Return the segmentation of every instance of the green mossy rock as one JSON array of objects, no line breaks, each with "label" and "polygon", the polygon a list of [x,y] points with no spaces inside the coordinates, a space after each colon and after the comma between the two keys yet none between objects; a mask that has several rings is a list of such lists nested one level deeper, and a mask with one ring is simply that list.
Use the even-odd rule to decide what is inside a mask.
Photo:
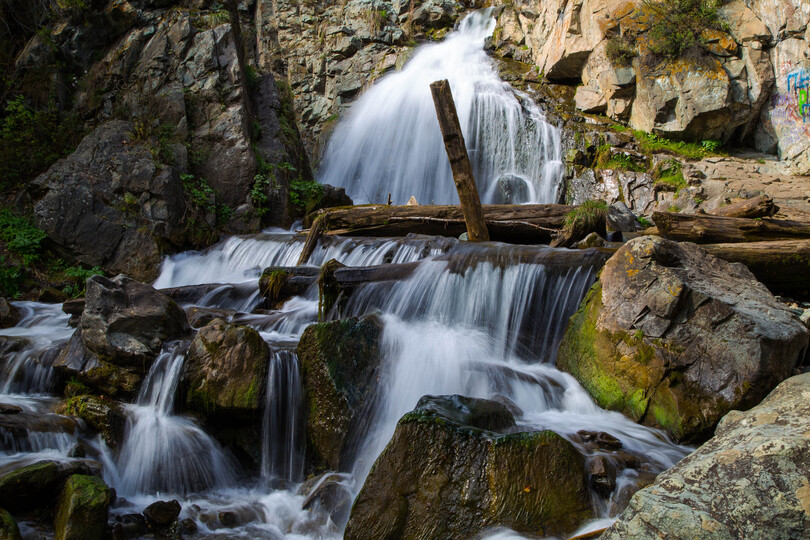
[{"label": "green mossy rock", "polygon": [[54,540],[99,540],[103,538],[105,529],[107,523],[111,498],[111,491],[101,479],[93,476],[73,475],[67,481],[60,495],[56,508],[56,515],[54,523],[55,533]]},{"label": "green mossy rock", "polygon": [[353,318],[312,325],[306,329],[299,343],[298,352],[302,367],[308,402],[307,432],[308,450],[314,454],[313,461],[324,463],[332,470],[341,470],[343,456],[358,436],[356,421],[364,405],[370,403],[369,394],[376,377],[380,363],[380,343],[383,327],[382,321],[377,316],[368,316],[361,319]]},{"label": "green mossy rock", "polygon": [[48,507],[56,497],[68,477],[74,474],[90,474],[91,470],[87,463],[80,461],[61,462],[41,461],[36,463],[17,469],[0,476],[0,507],[13,511],[26,511]]},{"label": "green mossy rock", "polygon": [[21,535],[17,523],[9,512],[1,508],[0,509],[0,540],[21,540]]},{"label": "green mossy rock", "polygon": [[426,396],[415,409],[400,420],[392,439],[373,467],[354,504],[345,535],[346,540],[374,538],[391,540],[402,538],[438,539],[472,539],[488,527],[503,526],[520,533],[544,536],[568,534],[593,515],[583,458],[568,441],[550,431],[522,433],[498,433],[462,423],[464,417],[484,418],[500,407],[497,417],[501,419],[511,416],[503,405],[496,402],[455,396]]},{"label": "green mossy rock", "polygon": [[250,327],[227,323],[221,319],[215,319],[200,330],[192,342],[187,354],[184,372],[184,380],[187,385],[186,406],[209,417],[221,419],[251,419],[261,415],[265,390],[270,350],[258,332]]},{"label": "green mossy rock", "polygon": [[106,444],[114,449],[118,449],[123,441],[126,427],[126,418],[124,409],[120,403],[106,398],[89,395],[80,395],[69,398],[57,409],[56,413],[74,416],[82,419],[91,427],[101,434]]},{"label": "green mossy rock", "polygon": [[693,244],[674,242],[647,235],[625,244],[606,264],[597,283],[591,289],[570,322],[560,346],[556,366],[574,376],[602,407],[619,411],[640,423],[665,429],[676,441],[699,442],[709,437],[722,416],[732,409],[746,409],[756,404],[781,381],[791,375],[806,353],[810,334],[796,316],[775,300],[769,291],[742,265],[727,263],[708,254]]}]

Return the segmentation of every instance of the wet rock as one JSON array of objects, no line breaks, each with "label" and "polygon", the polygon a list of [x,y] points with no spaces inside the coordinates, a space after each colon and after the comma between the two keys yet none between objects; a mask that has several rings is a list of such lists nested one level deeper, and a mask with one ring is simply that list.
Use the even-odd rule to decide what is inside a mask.
[{"label": "wet rock", "polygon": [[810,444],[806,435],[810,432],[810,415],[808,409],[810,374],[794,376],[780,384],[761,404],[746,412],[733,411],[727,414],[718,425],[714,437],[671,469],[659,475],[654,484],[636,493],[625,511],[601,538],[607,540],[634,538],[664,537],[675,539],[728,539],[761,537],[779,539],[808,538],[808,471],[810,467]]},{"label": "wet rock", "polygon": [[0,508],[0,539],[5,540],[21,540],[21,534],[18,526],[12,515],[7,511]]},{"label": "wet rock", "polygon": [[[579,524],[593,515],[586,482],[583,459],[569,442],[550,431],[504,434],[457,422],[470,415],[468,410],[476,410],[479,399],[449,397],[427,397],[420,401],[420,406],[401,419],[391,441],[376,462],[355,502],[344,538],[471,538],[487,527],[502,526],[523,534],[562,535],[573,531]],[[481,399],[484,409],[490,409],[493,402]],[[474,414],[477,418],[489,416]]]},{"label": "wet rock", "polygon": [[625,203],[621,201],[617,201],[609,206],[608,210],[607,221],[608,230],[624,232],[634,232],[642,229],[637,219],[636,215],[629,209]]},{"label": "wet rock", "polygon": [[84,310],[85,302],[85,298],[77,298],[75,299],[70,299],[64,302],[62,308],[63,311],[71,316],[69,320],[69,326],[76,328],[81,320],[81,316]]},{"label": "wet rock", "polygon": [[263,272],[259,281],[259,289],[267,307],[277,309],[285,302],[294,296],[302,296],[316,282],[320,273],[320,269],[311,267],[267,267]]},{"label": "wet rock", "polygon": [[55,540],[101,540],[105,533],[111,500],[111,491],[101,479],[93,476],[73,475],[67,481],[60,495],[56,508],[56,515],[54,523],[55,533]]},{"label": "wet rock", "polygon": [[123,276],[110,279],[97,275],[87,279],[86,292],[86,302],[80,325],[82,342],[86,348],[103,359],[117,365],[133,367],[145,372],[162,347],[166,340],[187,336],[190,330],[185,312],[171,299],[150,286]]},{"label": "wet rock", "polygon": [[179,522],[183,532],[189,534],[193,534],[197,532],[198,528],[197,523],[193,519],[189,518],[185,518]]},{"label": "wet rock", "polygon": [[113,528],[116,540],[119,538],[136,538],[148,533],[148,526],[145,517],[141,514],[125,514],[120,516],[116,516]]},{"label": "wet rock", "polygon": [[678,441],[700,441],[708,437],[721,417],[733,408],[747,408],[757,403],[767,392],[791,374],[806,354],[810,333],[744,266],[719,260],[692,244],[674,242],[651,236],[630,240],[607,262],[600,277],[571,320],[559,350],[557,366],[577,378],[602,407],[620,411],[643,424],[664,428]]},{"label": "wet rock", "polygon": [[622,448],[622,444],[620,440],[608,433],[604,432],[598,432],[583,430],[577,431],[577,434],[581,439],[583,443],[593,443],[598,448],[606,450],[618,450]]},{"label": "wet rock", "polygon": [[236,513],[232,511],[223,511],[218,513],[218,518],[222,526],[228,528],[232,528],[238,524],[238,518]]},{"label": "wet rock", "polygon": [[20,315],[18,310],[4,298],[0,297],[0,328],[7,328],[16,326],[20,319]]},{"label": "wet rock", "polygon": [[515,419],[507,406],[497,401],[477,398],[473,398],[457,395],[449,396],[423,396],[418,402],[416,408],[422,414],[444,418],[458,425],[463,425],[489,431],[504,432],[516,426]]},{"label": "wet rock", "polygon": [[0,507],[15,511],[26,511],[38,508],[44,508],[49,506],[60,492],[66,480],[74,474],[85,475],[94,473],[87,462],[82,461],[59,462],[49,461],[41,461],[9,472],[0,476]]},{"label": "wet rock", "polygon": [[348,521],[353,501],[353,495],[344,483],[347,479],[345,476],[326,472],[323,476],[315,478],[313,483],[301,508],[308,510],[316,506],[326,511],[334,523],[341,525]]},{"label": "wet rock", "polygon": [[157,501],[151,504],[144,509],[143,514],[149,523],[158,527],[163,527],[170,524],[177,519],[181,511],[181,506],[177,500],[171,500],[169,501]]},{"label": "wet rock", "polygon": [[212,322],[215,319],[229,320],[231,318],[236,314],[236,310],[209,308],[204,308],[194,306],[186,309],[187,314],[190,326],[193,328],[200,328],[205,326]]},{"label": "wet rock", "polygon": [[352,206],[354,201],[345,193],[345,188],[339,187],[335,187],[327,184],[323,186],[323,194],[319,203],[313,211],[317,209],[346,206]]},{"label": "wet rock", "polygon": [[382,334],[382,322],[377,316],[368,316],[361,319],[353,318],[312,325],[306,329],[299,343],[298,352],[302,367],[308,402],[307,431],[308,448],[314,455],[316,460],[324,462],[331,470],[341,470],[346,454],[362,434],[362,427],[358,424],[365,408],[373,406],[373,398],[369,395],[377,376],[380,362],[380,341]]},{"label": "wet rock", "polygon": [[113,449],[118,449],[123,441],[126,428],[126,413],[121,403],[106,398],[89,395],[80,395],[68,399],[57,409],[56,413],[75,416],[85,421],[88,425],[101,434],[106,444]]},{"label": "wet rock", "polygon": [[518,204],[529,200],[529,194],[528,185],[525,178],[513,175],[503,175],[498,178],[497,183],[500,194],[501,204]]},{"label": "wet rock", "polygon": [[604,497],[608,496],[612,493],[616,486],[616,469],[610,462],[606,456],[600,455],[592,457],[587,466],[591,487],[598,493]]},{"label": "wet rock", "polygon": [[584,238],[578,242],[575,243],[572,247],[579,249],[583,249],[600,247],[604,247],[606,243],[605,239],[596,232],[591,232]]},{"label": "wet rock", "polygon": [[12,404],[4,403],[0,403],[0,414],[9,415],[14,414],[18,414],[24,410],[20,407]]}]

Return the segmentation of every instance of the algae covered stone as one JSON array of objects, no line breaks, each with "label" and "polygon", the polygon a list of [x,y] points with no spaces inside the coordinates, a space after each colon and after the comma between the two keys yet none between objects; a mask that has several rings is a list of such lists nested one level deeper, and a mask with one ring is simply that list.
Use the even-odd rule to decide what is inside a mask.
[{"label": "algae covered stone", "polygon": [[189,408],[208,415],[223,418],[252,418],[261,413],[265,389],[270,350],[258,332],[250,327],[228,323],[221,319],[215,319],[200,330],[191,344],[186,358],[184,378],[187,383],[187,396],[186,403]]},{"label": "algae covered stone", "polygon": [[598,280],[571,319],[558,353],[557,366],[575,377],[602,407],[619,411],[646,425],[664,428],[678,441],[694,442],[707,439],[721,417],[731,409],[746,409],[756,404],[781,381],[790,376],[806,354],[810,334],[794,314],[784,306],[742,265],[729,263],[709,255],[694,244],[673,242],[652,235],[627,242],[606,264]]},{"label": "algae covered stone", "polygon": [[305,330],[298,347],[298,355],[301,361],[308,402],[307,431],[308,449],[315,454],[315,460],[325,462],[331,470],[340,470],[345,460],[344,456],[361,434],[362,428],[359,423],[363,408],[371,405],[370,392],[376,379],[380,363],[380,342],[382,338],[383,324],[377,316],[368,316],[361,319],[353,318],[311,325]]},{"label": "algae covered stone", "polygon": [[622,540],[630,538],[665,538],[675,540],[730,540],[746,538],[759,538],[773,540],[810,539],[810,374],[803,374],[784,381],[760,404],[747,412],[731,411],[719,423],[714,437],[671,469],[659,475],[654,484],[637,492],[616,522],[600,538],[604,540]]},{"label": "algae covered stone", "polygon": [[[377,460],[355,502],[345,534],[346,539],[382,538],[459,539],[473,538],[489,527],[504,526],[520,533],[545,536],[568,534],[593,515],[583,458],[569,442],[551,431],[509,433],[515,429],[514,419],[504,405],[494,401],[456,396],[425,396],[415,409],[401,419],[389,444]],[[465,423],[467,419],[475,419],[500,430],[493,431]]]},{"label": "algae covered stone", "polygon": [[111,502],[111,491],[102,480],[94,476],[74,475],[67,480],[58,500],[54,524],[55,534],[55,540],[93,540],[103,538],[109,512],[109,506]]},{"label": "algae covered stone", "polygon": [[21,536],[18,525],[11,514],[7,511],[1,508],[0,509],[0,540],[21,540]]}]

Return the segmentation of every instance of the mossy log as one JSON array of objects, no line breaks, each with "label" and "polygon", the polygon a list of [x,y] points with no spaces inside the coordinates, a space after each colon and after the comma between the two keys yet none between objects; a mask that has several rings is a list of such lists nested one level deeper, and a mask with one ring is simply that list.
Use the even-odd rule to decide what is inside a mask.
[{"label": "mossy log", "polygon": [[701,246],[704,250],[717,257],[730,262],[738,262],[747,266],[752,273],[775,294],[797,295],[804,296],[810,295],[810,239],[806,240],[787,240],[767,242],[733,243],[709,244]]},{"label": "mossy log", "polygon": [[779,207],[775,205],[772,199],[766,195],[761,195],[750,199],[746,199],[708,211],[709,214],[717,216],[744,218],[754,218],[771,217],[779,211]]},{"label": "mossy log", "polygon": [[694,214],[684,214],[665,212],[653,212],[653,219],[660,235],[671,240],[695,242],[699,244],[753,242],[787,239],[810,239],[810,221],[780,220],[770,218],[752,219]]},{"label": "mossy log", "polygon": [[[306,224],[311,225],[315,220],[323,215],[323,230],[326,235],[362,236],[378,237],[387,236],[404,236],[411,233],[457,237],[467,231],[461,207],[456,205],[421,205],[407,206],[365,205],[361,206],[332,208],[321,210],[308,216]],[[567,205],[547,204],[543,205],[483,205],[483,212],[490,238],[496,241],[531,244],[548,243],[556,232],[562,228],[566,217],[575,207]]]}]

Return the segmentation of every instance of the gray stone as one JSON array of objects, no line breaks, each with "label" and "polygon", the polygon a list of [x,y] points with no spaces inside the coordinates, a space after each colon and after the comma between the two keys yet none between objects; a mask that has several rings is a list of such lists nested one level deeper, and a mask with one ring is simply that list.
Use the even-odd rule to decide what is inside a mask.
[{"label": "gray stone", "polygon": [[659,475],[654,484],[636,493],[624,513],[600,538],[604,540],[663,537],[675,540],[729,540],[741,538],[765,538],[781,540],[810,538],[810,438],[810,373],[784,380],[761,404],[746,412],[730,411],[717,426],[714,437],[671,469]]},{"label": "gray stone", "polygon": [[624,202],[618,201],[608,207],[607,224],[608,230],[624,232],[633,232],[642,229],[637,218]]}]

